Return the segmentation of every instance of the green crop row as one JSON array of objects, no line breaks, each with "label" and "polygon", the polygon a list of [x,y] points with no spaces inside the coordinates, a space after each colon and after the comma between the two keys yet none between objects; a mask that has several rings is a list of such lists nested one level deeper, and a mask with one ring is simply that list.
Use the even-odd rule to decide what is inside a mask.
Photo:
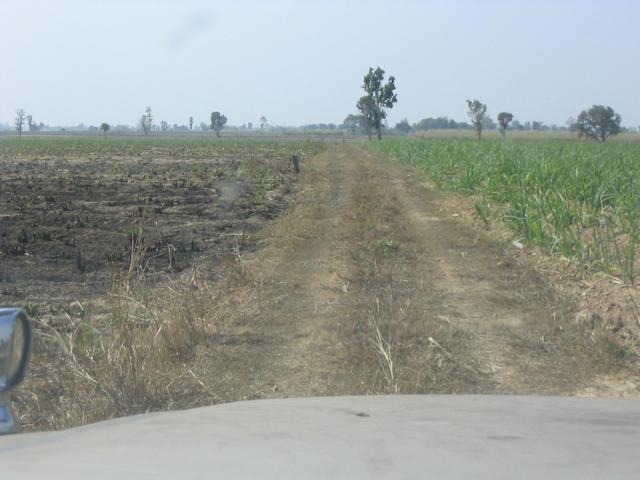
[{"label": "green crop row", "polygon": [[637,275],[637,250],[640,231],[639,207],[640,145],[619,143],[599,144],[583,142],[479,142],[457,141],[384,141],[376,147],[398,159],[421,169],[442,188],[476,196],[475,213],[484,220],[497,219],[512,227],[523,240],[560,254],[583,265],[621,277],[626,281],[633,283]]}]

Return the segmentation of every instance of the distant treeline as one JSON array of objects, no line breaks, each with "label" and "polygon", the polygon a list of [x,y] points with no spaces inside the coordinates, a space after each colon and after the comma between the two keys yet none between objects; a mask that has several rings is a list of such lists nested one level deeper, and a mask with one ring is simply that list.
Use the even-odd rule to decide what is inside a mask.
[{"label": "distant treeline", "polygon": [[[435,130],[472,130],[473,126],[466,122],[459,122],[444,116],[439,117],[427,117],[411,125],[406,118],[399,122],[392,129],[399,133],[406,133]],[[569,118],[566,126],[561,126],[554,124],[549,125],[539,121],[529,121],[521,122],[515,119],[510,123],[508,129],[512,131],[572,131],[576,120]],[[338,128],[353,134],[366,134],[366,124],[363,118],[358,115],[348,115],[342,124]],[[492,118],[488,117],[483,122],[483,130],[498,130],[499,126]],[[640,127],[623,127],[622,131],[633,132],[640,131]],[[389,130],[391,129],[388,125],[384,127]],[[322,129],[328,129],[325,125]]]},{"label": "distant treeline", "polygon": [[[367,129],[366,124],[360,115],[348,115],[341,124],[331,123],[316,123],[297,126],[284,126],[263,124],[262,128],[254,126],[251,122],[237,126],[229,125],[225,126],[225,130],[238,131],[258,131],[262,130],[279,133],[295,131],[341,131],[354,135],[367,135]],[[473,126],[466,122],[458,122],[445,116],[425,118],[411,125],[406,118],[399,122],[393,127],[385,124],[384,129],[403,134],[415,132],[435,130],[472,130]],[[560,126],[553,124],[548,125],[540,121],[529,121],[521,122],[515,118],[509,125],[509,131],[572,131],[573,119],[569,119],[566,126]],[[99,132],[100,126],[81,124],[71,126],[51,126],[41,122],[37,123],[33,122],[28,127],[27,132]],[[162,120],[159,124],[153,124],[150,130],[160,132],[188,132],[193,130],[210,131],[210,125],[202,121],[196,128],[191,128],[186,124],[170,124]],[[139,127],[122,124],[109,126],[112,133],[135,133],[139,131]],[[498,124],[488,116],[483,125],[484,130],[498,130]],[[13,131],[15,127],[6,123],[0,123],[0,131]],[[632,132],[640,132],[640,125],[638,128],[632,127],[623,127],[621,131]]]}]

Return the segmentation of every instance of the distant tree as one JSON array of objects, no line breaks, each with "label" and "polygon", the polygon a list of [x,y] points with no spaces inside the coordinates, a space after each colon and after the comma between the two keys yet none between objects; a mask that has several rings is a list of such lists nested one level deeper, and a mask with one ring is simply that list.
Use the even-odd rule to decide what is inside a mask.
[{"label": "distant tree", "polygon": [[481,139],[483,126],[486,118],[487,106],[479,101],[480,100],[475,99],[474,101],[466,100],[468,107],[468,115],[472,123],[477,135],[479,141]]},{"label": "distant tree", "polygon": [[192,116],[190,116],[189,119],[189,130],[192,131],[193,129],[193,125],[194,121]]},{"label": "distant tree", "polygon": [[576,131],[577,130],[576,123],[576,119],[571,116],[567,119],[566,124],[567,130],[573,135]]},{"label": "distant tree", "polygon": [[359,100],[356,106],[361,113],[360,117],[364,120],[365,129],[370,141],[372,138],[372,133],[376,122],[375,113],[375,106],[374,102],[372,98],[368,96],[362,96]]},{"label": "distant tree", "polygon": [[147,106],[143,115],[140,120],[140,126],[143,131],[145,136],[149,136],[153,127],[153,123],[152,108],[149,106]]},{"label": "distant tree", "polygon": [[497,124],[491,117],[487,115],[484,119],[482,124],[483,128],[483,130],[494,130],[498,128]]},{"label": "distant tree", "polygon": [[165,132],[168,131],[169,127],[169,126],[168,122],[163,120],[160,124],[161,131]]},{"label": "distant tree", "polygon": [[524,130],[524,128],[520,121],[516,119],[514,119],[512,123],[511,128],[514,130]]},{"label": "distant tree", "polygon": [[261,116],[260,119],[260,130],[262,131],[268,126],[268,122],[266,117],[265,116]]},{"label": "distant tree", "polygon": [[407,119],[405,118],[395,125],[395,129],[400,132],[406,134],[410,133],[412,129],[412,128]]},{"label": "distant tree", "polygon": [[248,122],[247,124],[247,128],[248,130],[252,130],[253,126],[252,122]]},{"label": "distant tree", "polygon": [[506,139],[506,131],[509,125],[509,124],[513,119],[513,114],[512,114],[508,112],[502,112],[500,113],[499,113],[497,118],[500,129],[500,131],[503,137],[503,140]]},{"label": "distant tree", "polygon": [[210,128],[215,131],[217,137],[220,137],[220,132],[225,126],[227,122],[227,117],[216,111],[211,113],[211,119]]},{"label": "distant tree", "polygon": [[109,124],[105,122],[101,123],[100,127],[99,127],[102,131],[106,140],[107,137],[107,134],[110,128]]},{"label": "distant tree", "polygon": [[392,108],[397,101],[395,82],[395,77],[389,76],[386,85],[384,82],[385,71],[378,66],[376,69],[370,68],[364,79],[362,87],[367,94],[360,98],[356,105],[358,109],[367,122],[369,138],[371,140],[372,130],[376,129],[378,139],[381,140],[383,124],[383,121],[386,117],[386,108]]},{"label": "distant tree", "polygon": [[452,129],[470,129],[471,127],[468,123],[464,122],[457,122],[453,119],[449,119],[446,117],[440,117],[434,118],[430,117],[421,120],[413,126],[414,130],[425,130]]},{"label": "distant tree", "polygon": [[342,123],[341,128],[347,131],[352,135],[361,134],[367,134],[369,130],[368,129],[368,124],[365,118],[361,115],[357,115],[349,114]]},{"label": "distant tree", "polygon": [[44,125],[41,121],[40,124],[39,124],[33,120],[32,115],[28,114],[26,117],[28,129],[29,132],[37,132],[41,130]]},{"label": "distant tree", "polygon": [[26,116],[26,112],[21,108],[16,111],[15,125],[18,132],[20,138],[21,138],[24,124]]},{"label": "distant tree", "polygon": [[621,116],[614,111],[610,106],[595,105],[588,110],[582,111],[579,115],[575,124],[579,136],[585,136],[603,142],[605,142],[608,137],[617,135],[621,130],[620,126],[621,120]]},{"label": "distant tree", "polygon": [[138,125],[139,123],[139,130],[140,128],[143,132],[145,136],[149,135],[149,132],[147,128],[145,116],[143,114],[139,120]]}]

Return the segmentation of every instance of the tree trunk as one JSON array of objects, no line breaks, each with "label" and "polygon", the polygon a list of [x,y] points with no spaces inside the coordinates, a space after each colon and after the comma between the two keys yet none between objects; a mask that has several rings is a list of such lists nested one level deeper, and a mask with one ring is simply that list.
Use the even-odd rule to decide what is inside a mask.
[{"label": "tree trunk", "polygon": [[381,127],[378,127],[377,130],[377,136],[378,140],[381,140],[382,137],[381,132]]},{"label": "tree trunk", "polygon": [[372,139],[372,129],[370,126],[368,129],[368,136],[370,142]]}]

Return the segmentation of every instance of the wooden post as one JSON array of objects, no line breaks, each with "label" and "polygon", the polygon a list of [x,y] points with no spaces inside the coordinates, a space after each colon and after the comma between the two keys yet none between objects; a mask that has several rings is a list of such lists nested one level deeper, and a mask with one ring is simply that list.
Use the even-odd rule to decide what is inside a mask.
[{"label": "wooden post", "polygon": [[297,155],[293,155],[291,159],[293,164],[294,170],[296,174],[300,173],[299,161],[299,157]]}]

